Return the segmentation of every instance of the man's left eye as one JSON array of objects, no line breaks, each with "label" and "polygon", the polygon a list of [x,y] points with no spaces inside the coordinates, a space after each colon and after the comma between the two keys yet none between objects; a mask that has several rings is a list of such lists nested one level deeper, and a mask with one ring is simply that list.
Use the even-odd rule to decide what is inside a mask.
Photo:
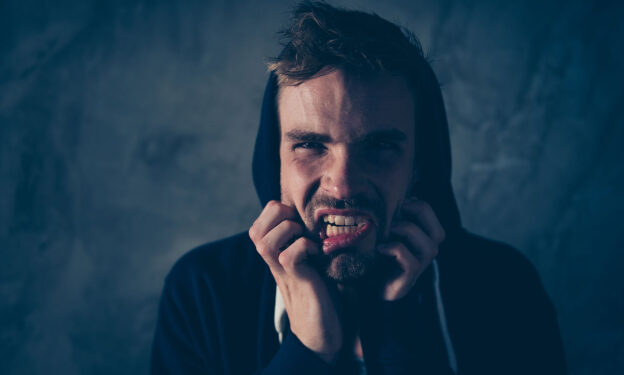
[{"label": "man's left eye", "polygon": [[385,150],[397,150],[398,146],[393,142],[388,141],[384,140],[374,140],[369,142],[368,147],[369,149],[382,151]]}]

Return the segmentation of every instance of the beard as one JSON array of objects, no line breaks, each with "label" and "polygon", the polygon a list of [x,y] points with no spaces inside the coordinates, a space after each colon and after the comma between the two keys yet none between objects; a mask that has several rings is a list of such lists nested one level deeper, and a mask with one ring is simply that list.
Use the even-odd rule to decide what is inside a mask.
[{"label": "beard", "polygon": [[361,252],[354,248],[345,248],[328,255],[317,255],[312,260],[312,264],[319,273],[334,282],[345,285],[354,285],[365,279],[370,275],[374,273],[377,257],[375,250],[368,252]]},{"label": "beard", "polygon": [[369,275],[373,273],[376,257],[374,252],[368,253],[362,253],[355,250],[349,251],[340,251],[327,257],[324,269],[326,276],[337,283],[347,285],[356,284],[363,280]]}]

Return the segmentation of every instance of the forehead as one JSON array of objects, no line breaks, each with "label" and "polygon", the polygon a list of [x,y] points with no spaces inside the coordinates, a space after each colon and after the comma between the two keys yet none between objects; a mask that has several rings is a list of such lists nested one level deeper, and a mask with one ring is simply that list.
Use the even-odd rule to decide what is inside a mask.
[{"label": "forehead", "polygon": [[278,109],[282,134],[292,130],[306,130],[330,135],[336,138],[347,138],[358,137],[375,130],[396,129],[401,130],[409,136],[413,135],[414,123],[414,100],[406,82],[402,77],[382,74],[371,77],[364,77],[348,74],[341,70],[335,70],[329,73],[308,80],[296,86],[287,86],[280,88]]}]

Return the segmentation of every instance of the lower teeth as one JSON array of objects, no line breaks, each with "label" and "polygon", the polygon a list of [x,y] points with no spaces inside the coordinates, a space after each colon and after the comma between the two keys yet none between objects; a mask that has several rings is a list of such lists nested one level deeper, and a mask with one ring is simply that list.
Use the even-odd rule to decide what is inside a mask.
[{"label": "lower teeth", "polygon": [[326,233],[327,237],[332,237],[337,235],[355,233],[359,228],[363,226],[363,224],[359,224],[361,225],[351,225],[341,226],[327,225]]}]

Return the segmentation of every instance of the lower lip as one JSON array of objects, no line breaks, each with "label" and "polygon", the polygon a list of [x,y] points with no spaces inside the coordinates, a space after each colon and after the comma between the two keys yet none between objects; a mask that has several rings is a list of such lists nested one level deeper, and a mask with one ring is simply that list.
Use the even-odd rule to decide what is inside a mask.
[{"label": "lower lip", "polygon": [[373,227],[370,223],[365,223],[362,228],[355,232],[354,233],[342,234],[335,236],[326,238],[322,241],[324,254],[329,254],[339,249],[347,247],[352,246],[360,239],[366,235],[371,231]]}]

